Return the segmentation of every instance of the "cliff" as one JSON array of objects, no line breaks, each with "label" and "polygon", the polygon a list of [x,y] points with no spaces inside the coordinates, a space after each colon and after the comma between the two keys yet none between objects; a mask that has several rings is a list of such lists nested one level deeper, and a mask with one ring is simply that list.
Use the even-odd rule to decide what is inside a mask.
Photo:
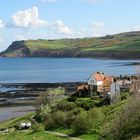
[{"label": "cliff", "polygon": [[101,58],[101,57],[117,59],[139,59],[140,57],[140,32],[126,32],[128,33],[124,33],[113,35],[108,35],[103,37],[93,38],[95,37],[87,38],[68,39],[48,40],[43,40],[41,39],[37,40],[17,41],[13,42],[6,50],[0,53],[0,56],[5,57],[97,57]]}]

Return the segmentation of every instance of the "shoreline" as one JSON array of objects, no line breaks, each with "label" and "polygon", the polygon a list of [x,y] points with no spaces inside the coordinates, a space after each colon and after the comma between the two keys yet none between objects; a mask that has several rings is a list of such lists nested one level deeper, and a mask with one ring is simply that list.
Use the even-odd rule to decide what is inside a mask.
[{"label": "shoreline", "polygon": [[[0,84],[1,85],[0,89],[1,91],[1,88],[4,88],[5,91],[1,92],[0,95],[0,107],[19,106],[31,105],[35,105],[37,97],[44,92],[46,92],[46,94],[49,89],[62,88],[64,88],[66,92],[67,95],[76,91],[78,85],[81,84],[86,83],[84,82],[62,82],[58,83],[14,83]],[[6,90],[7,88],[7,92]]]},{"label": "shoreline", "polygon": [[13,107],[0,107],[0,123],[4,121],[7,121],[11,119],[25,115],[29,113],[31,113],[35,111],[35,108],[32,106],[17,106]]},{"label": "shoreline", "polygon": [[93,57],[95,56],[90,57],[92,56],[81,57],[83,56],[79,57],[81,56],[73,57],[64,57],[66,56],[62,57],[52,57],[54,56],[50,57],[42,57],[44,56],[40,57],[35,56],[37,57],[8,57],[0,56],[0,58],[14,59],[18,58],[16,59],[31,59],[29,58],[34,59],[68,59],[72,58],[77,59],[91,59],[106,60],[133,60],[131,61],[135,60],[133,61],[138,60],[140,60],[140,57],[136,58],[138,57],[134,58],[128,57],[123,58],[117,57],[113,58],[115,57],[102,57],[104,56],[95,57],[97,56]]}]

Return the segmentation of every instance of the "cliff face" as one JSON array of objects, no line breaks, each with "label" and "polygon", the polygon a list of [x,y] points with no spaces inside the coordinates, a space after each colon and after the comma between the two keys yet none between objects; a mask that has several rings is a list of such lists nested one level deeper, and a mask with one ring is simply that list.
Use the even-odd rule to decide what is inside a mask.
[{"label": "cliff face", "polygon": [[36,40],[20,41],[16,41],[11,44],[8,48],[8,49],[1,53],[0,56],[5,57],[97,57],[99,58],[103,57],[117,59],[139,59],[140,57],[140,32],[127,32],[129,33],[124,33],[115,35],[111,35],[103,37],[95,38],[90,38],[74,39],[70,39],[50,40]]},{"label": "cliff face", "polygon": [[25,46],[24,41],[16,41],[14,42],[9,46],[7,50],[3,51],[0,55],[3,57],[30,57],[30,50]]}]

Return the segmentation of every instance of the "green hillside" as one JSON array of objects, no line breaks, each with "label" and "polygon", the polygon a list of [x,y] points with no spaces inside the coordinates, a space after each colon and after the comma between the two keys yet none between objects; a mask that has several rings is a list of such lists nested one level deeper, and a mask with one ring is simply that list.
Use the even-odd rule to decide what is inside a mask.
[{"label": "green hillside", "polygon": [[111,57],[118,58],[130,58],[128,57],[136,58],[140,58],[140,32],[126,32],[128,33],[123,33],[115,35],[108,35],[103,37],[93,38],[94,37],[88,38],[67,39],[49,40],[45,40],[41,39],[37,40],[17,41],[12,43],[8,48],[7,50],[1,53],[1,56],[10,57],[67,57],[65,56],[72,57],[106,57],[113,58]]}]

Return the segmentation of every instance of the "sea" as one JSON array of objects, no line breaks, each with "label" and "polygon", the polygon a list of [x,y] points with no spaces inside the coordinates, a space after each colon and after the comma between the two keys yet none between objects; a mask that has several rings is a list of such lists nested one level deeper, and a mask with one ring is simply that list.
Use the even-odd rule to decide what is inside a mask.
[{"label": "sea", "polygon": [[117,76],[122,75],[137,74],[139,70],[140,67],[137,65],[131,65],[131,64],[140,62],[139,60],[113,60],[105,59],[75,58],[0,58],[0,83],[46,83],[67,82],[73,82],[86,81],[93,72],[97,72],[98,71],[103,72],[109,75],[112,75]]}]

